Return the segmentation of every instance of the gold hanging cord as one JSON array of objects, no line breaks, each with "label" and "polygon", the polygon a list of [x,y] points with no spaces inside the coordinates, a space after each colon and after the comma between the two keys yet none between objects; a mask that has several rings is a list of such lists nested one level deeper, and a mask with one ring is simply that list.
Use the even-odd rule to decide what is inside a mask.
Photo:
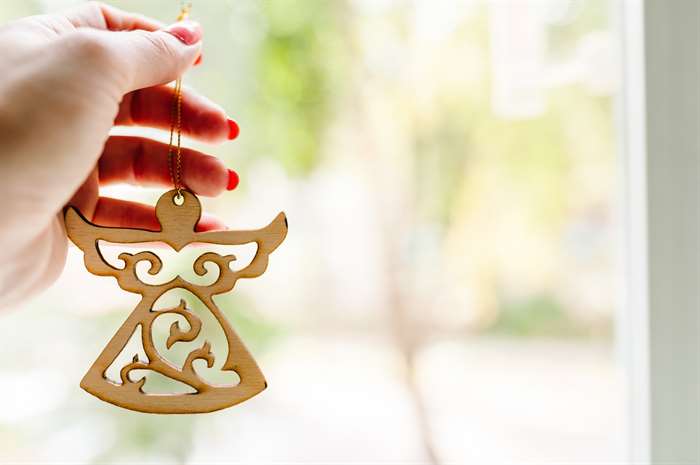
[{"label": "gold hanging cord", "polygon": [[[182,117],[182,79],[180,76],[175,82],[172,104],[170,134],[168,148],[168,161],[170,174],[174,187],[177,191],[176,201],[183,199],[181,191],[183,186],[181,181],[182,177],[181,135]],[[191,8],[191,4],[182,2],[177,21],[182,21],[188,18]]]}]

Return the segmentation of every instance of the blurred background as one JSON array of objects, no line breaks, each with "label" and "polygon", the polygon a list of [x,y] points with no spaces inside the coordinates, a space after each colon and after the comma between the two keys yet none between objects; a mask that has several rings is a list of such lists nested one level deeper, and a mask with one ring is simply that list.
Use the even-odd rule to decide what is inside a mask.
[{"label": "blurred background", "polygon": [[[186,75],[185,82],[222,105],[242,127],[238,140],[215,148],[186,143],[219,156],[241,175],[241,187],[216,199],[203,199],[205,210],[221,216],[232,229],[258,228],[285,210],[291,227],[286,242],[272,255],[269,269],[260,279],[239,281],[235,291],[216,300],[259,362],[270,388],[244,404],[211,415],[155,416],[126,411],[101,402],[78,388],[79,381],[139,299],[120,290],[113,279],[93,277],[83,268],[81,255],[72,248],[64,275],[49,291],[0,317],[0,336],[6,348],[0,362],[0,461],[7,463],[310,463],[381,464],[624,463],[624,381],[616,350],[618,183],[614,112],[618,83],[618,44],[611,0],[194,0],[192,15],[206,31],[203,64]],[[7,0],[0,4],[1,20],[63,8],[77,2],[62,0]],[[177,0],[114,1],[110,4],[171,22],[180,8]],[[112,187],[105,194],[154,202],[163,191]],[[192,264],[175,256],[184,271]]]}]

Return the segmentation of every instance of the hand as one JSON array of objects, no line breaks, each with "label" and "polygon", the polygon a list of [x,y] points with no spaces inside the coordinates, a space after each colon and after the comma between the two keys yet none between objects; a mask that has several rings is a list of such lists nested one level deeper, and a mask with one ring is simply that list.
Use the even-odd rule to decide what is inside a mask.
[{"label": "hand", "polygon": [[[166,144],[139,137],[108,136],[113,125],[135,125],[166,129],[170,127],[173,89],[165,84],[176,79],[195,63],[201,52],[201,30],[195,22],[184,21],[165,28],[158,22],[90,1],[65,14],[28,17],[0,27],[0,46],[3,59],[0,66],[0,196],[2,219],[0,235],[0,307],[21,299],[51,283],[64,267],[67,245],[60,212],[67,203],[77,206],[87,218],[100,225],[157,229],[158,225],[152,206],[99,196],[99,186],[119,182],[141,185],[171,186]],[[183,134],[212,143],[234,138],[239,130],[219,106],[189,91],[183,90]],[[192,150],[183,150],[183,182],[188,188],[201,195],[216,196],[229,186],[234,177],[218,159]],[[219,221],[203,219],[199,226],[205,230],[221,227]]]}]

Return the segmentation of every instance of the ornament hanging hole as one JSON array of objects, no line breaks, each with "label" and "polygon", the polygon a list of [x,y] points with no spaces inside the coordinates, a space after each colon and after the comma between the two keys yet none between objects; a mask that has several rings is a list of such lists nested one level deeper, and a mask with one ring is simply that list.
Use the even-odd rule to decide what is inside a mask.
[{"label": "ornament hanging hole", "polygon": [[183,194],[179,192],[177,192],[173,197],[173,203],[177,206],[182,206],[184,203],[185,199]]}]

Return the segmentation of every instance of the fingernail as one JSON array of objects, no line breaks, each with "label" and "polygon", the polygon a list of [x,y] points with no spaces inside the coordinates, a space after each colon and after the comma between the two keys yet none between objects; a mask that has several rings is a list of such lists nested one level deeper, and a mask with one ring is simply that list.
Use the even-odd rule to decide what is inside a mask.
[{"label": "fingernail", "polygon": [[200,54],[197,58],[195,62],[194,61],[194,66],[198,66],[199,65],[202,63],[202,54]]},{"label": "fingernail", "polygon": [[234,171],[229,169],[228,172],[228,179],[227,190],[230,191],[234,190],[238,185],[239,183],[239,178],[238,174]]},{"label": "fingernail", "polygon": [[200,41],[202,37],[202,31],[200,25],[196,22],[187,20],[185,21],[178,22],[167,27],[165,31],[176,37],[182,42],[187,45],[193,45]]},{"label": "fingernail", "polygon": [[238,124],[233,120],[229,118],[227,120],[229,128],[229,130],[228,139],[231,140],[235,139],[239,134],[240,130]]}]

